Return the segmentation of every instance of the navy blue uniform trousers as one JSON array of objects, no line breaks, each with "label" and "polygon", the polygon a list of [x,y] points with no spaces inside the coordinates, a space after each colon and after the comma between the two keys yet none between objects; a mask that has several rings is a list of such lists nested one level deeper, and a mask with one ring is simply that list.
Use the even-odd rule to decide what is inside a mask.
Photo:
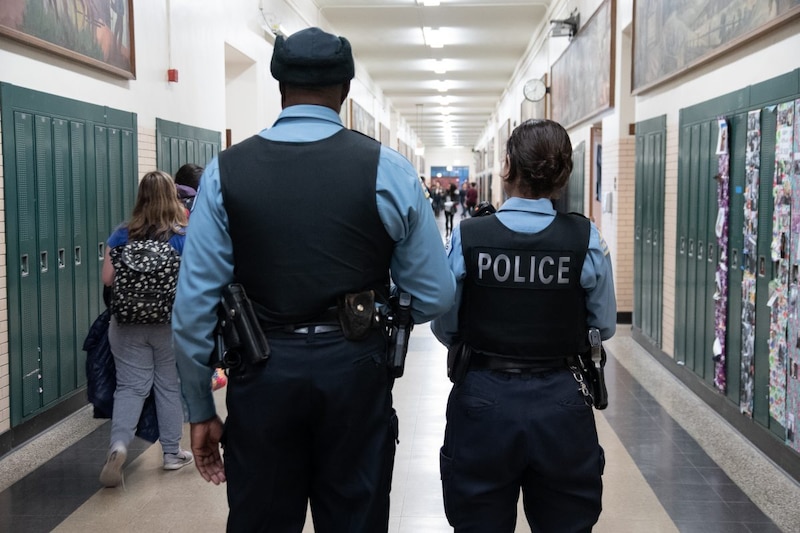
[{"label": "navy blue uniform trousers", "polygon": [[591,531],[601,511],[603,451],[599,444],[592,409],[586,403],[571,372],[566,369],[520,374],[487,370],[475,370],[468,372],[463,382],[452,390],[448,401],[445,437],[440,456],[445,512],[456,533],[509,533],[515,530],[519,493],[521,489],[526,517],[534,533],[571,533]]},{"label": "navy blue uniform trousers", "polygon": [[268,335],[272,353],[266,364],[244,379],[230,378],[227,393],[228,416],[225,423],[223,446],[229,508],[228,531],[301,533],[310,501],[315,532],[320,533],[383,533],[388,529],[389,500],[398,421],[392,407],[391,381],[386,364],[386,341],[382,332],[376,331],[363,341],[351,343],[338,332],[308,335],[282,334],[276,337]]}]

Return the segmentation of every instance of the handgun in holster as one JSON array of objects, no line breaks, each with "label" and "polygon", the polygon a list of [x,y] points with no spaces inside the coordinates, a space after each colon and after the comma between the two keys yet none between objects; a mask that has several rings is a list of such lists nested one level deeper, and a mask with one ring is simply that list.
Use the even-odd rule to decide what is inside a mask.
[{"label": "handgun in holster", "polygon": [[608,405],[608,394],[605,381],[604,372],[604,368],[606,361],[606,354],[603,347],[599,329],[591,326],[588,331],[588,338],[590,346],[590,361],[586,361],[586,369],[594,407],[599,410],[605,409]]},{"label": "handgun in holster", "polygon": [[390,373],[395,379],[403,376],[405,363],[408,348],[409,337],[414,325],[411,315],[411,295],[402,291],[397,298],[396,303],[392,302],[392,310],[386,318],[387,329],[389,337],[389,346],[388,361]]},{"label": "handgun in holster", "polygon": [[449,346],[447,356],[447,375],[451,382],[456,386],[460,385],[469,370],[469,366],[472,350],[464,341],[458,341]]},{"label": "handgun in holster", "polygon": [[241,371],[264,362],[269,358],[270,350],[268,342],[262,330],[256,313],[241,284],[235,283],[227,285],[223,288],[221,300],[217,308],[218,321],[215,333],[215,354],[216,366],[230,370]]}]

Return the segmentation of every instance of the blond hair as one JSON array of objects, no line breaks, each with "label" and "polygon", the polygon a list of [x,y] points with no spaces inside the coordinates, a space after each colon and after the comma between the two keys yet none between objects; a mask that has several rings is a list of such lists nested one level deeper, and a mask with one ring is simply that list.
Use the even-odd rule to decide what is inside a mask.
[{"label": "blond hair", "polygon": [[128,226],[129,240],[153,239],[167,241],[174,233],[184,233],[188,221],[185,208],[178,199],[175,183],[170,175],[159,170],[146,173],[140,182],[136,201]]}]

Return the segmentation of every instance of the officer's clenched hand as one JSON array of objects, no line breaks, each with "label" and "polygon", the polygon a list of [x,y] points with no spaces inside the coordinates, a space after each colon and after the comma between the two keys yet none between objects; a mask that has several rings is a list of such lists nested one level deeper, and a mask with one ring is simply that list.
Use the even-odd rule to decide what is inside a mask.
[{"label": "officer's clenched hand", "polygon": [[226,481],[223,461],[221,456],[219,443],[222,436],[223,426],[220,418],[216,416],[208,420],[197,423],[191,423],[191,449],[194,456],[196,467],[204,479],[217,485]]}]

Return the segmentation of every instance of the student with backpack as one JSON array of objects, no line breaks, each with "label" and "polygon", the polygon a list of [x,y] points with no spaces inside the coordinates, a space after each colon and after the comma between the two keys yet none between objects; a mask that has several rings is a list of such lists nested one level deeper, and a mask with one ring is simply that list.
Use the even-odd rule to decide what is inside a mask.
[{"label": "student with backpack", "polygon": [[178,193],[178,197],[189,212],[192,209],[199,185],[200,179],[204,169],[203,167],[192,163],[186,163],[179,168],[175,174],[174,179]]},{"label": "student with backpack", "polygon": [[117,487],[122,481],[122,469],[146,399],[152,391],[155,399],[160,443],[163,451],[163,469],[176,470],[193,462],[192,453],[180,449],[183,421],[183,411],[179,381],[171,337],[171,316],[187,222],[186,210],[176,195],[175,183],[169,175],[160,171],[147,172],[140,182],[136,201],[130,220],[117,228],[108,239],[104,259],[102,274],[104,284],[113,288],[109,340],[116,368],[116,380],[109,452],[100,476],[101,483],[107,487]]}]

